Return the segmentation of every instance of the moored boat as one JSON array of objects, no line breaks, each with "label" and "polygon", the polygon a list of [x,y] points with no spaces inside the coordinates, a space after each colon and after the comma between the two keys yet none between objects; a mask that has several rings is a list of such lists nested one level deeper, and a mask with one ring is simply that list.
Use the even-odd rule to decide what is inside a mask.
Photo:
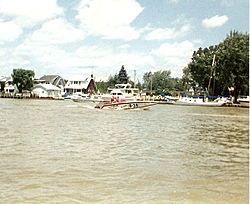
[{"label": "moored boat", "polygon": [[89,95],[75,95],[71,98],[74,102],[83,103],[87,105],[90,105],[94,107],[98,104],[98,103],[103,101],[100,97],[92,95],[91,96]]},{"label": "moored boat", "polygon": [[140,90],[136,88],[132,88],[131,84],[117,84],[116,83],[115,88],[109,88],[108,90],[108,94],[101,95],[102,99],[107,102],[111,101],[111,98],[114,97],[119,97],[121,100],[132,101],[140,100],[139,91]]},{"label": "moored boat", "polygon": [[226,104],[226,101],[224,100],[218,100],[208,101],[209,97],[208,95],[204,97],[205,96],[188,96],[184,95],[183,97],[176,101],[175,105],[180,105],[197,106],[211,106],[216,107],[222,106]]},{"label": "moored boat", "polygon": [[240,103],[241,107],[245,107],[249,108],[250,97],[248,96],[244,97],[237,98],[239,99],[237,101]]}]

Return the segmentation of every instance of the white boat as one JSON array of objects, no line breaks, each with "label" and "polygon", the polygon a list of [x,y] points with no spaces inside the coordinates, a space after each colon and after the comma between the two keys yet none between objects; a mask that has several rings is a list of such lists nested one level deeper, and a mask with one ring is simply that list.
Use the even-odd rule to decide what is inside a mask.
[{"label": "white boat", "polygon": [[198,106],[221,106],[225,105],[226,102],[224,100],[220,100],[208,101],[208,98],[201,96],[185,96],[181,98],[182,99],[177,100],[175,104],[177,105],[181,105]]},{"label": "white boat", "polygon": [[97,106],[96,104],[95,108],[104,109],[121,110],[139,109],[147,110],[152,106],[156,105],[159,102],[153,101],[130,101],[120,100],[122,101],[105,102],[100,102]]},{"label": "white boat", "polygon": [[91,105],[89,106],[95,107],[98,103],[104,101],[98,96],[91,95],[87,95],[83,94],[85,95],[73,95],[73,97],[71,99],[75,102],[81,103],[85,103],[87,105]]},{"label": "white boat", "polygon": [[244,97],[237,98],[239,99],[237,100],[241,105],[243,107],[248,107],[249,109],[249,105],[250,97],[248,96]]},{"label": "white boat", "polygon": [[105,101],[110,102],[112,98],[112,97],[119,98],[119,100],[133,101],[140,100],[139,91],[140,90],[136,88],[132,88],[131,84],[117,84],[116,83],[115,88],[108,88],[108,94],[105,94],[101,96],[104,102]]}]

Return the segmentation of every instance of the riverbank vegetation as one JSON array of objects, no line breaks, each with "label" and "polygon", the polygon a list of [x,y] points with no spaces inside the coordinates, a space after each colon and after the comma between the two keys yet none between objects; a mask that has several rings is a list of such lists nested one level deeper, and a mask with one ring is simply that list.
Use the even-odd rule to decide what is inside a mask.
[{"label": "riverbank vegetation", "polygon": [[193,53],[192,60],[183,70],[184,91],[190,87],[197,89],[207,90],[208,93],[212,95],[228,95],[233,94],[236,101],[239,95],[249,95],[249,34],[243,34],[237,31],[231,31],[229,35],[225,39],[225,40],[218,45],[212,46],[208,48],[200,48]]}]

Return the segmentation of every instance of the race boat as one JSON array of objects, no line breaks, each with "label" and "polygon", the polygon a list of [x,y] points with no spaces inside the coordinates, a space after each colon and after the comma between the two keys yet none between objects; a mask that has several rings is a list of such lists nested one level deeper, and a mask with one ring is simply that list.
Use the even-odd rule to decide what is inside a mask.
[{"label": "race boat", "polygon": [[96,104],[95,108],[104,109],[122,110],[136,109],[140,109],[147,110],[152,106],[156,105],[159,102],[153,101],[128,101],[121,99],[120,100],[116,98],[113,97],[110,102],[100,102],[97,106]]}]

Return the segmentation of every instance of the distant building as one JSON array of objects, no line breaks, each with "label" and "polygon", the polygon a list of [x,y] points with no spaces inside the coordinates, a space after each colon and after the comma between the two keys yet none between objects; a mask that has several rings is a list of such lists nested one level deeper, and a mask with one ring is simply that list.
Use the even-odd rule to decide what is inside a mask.
[{"label": "distant building", "polygon": [[91,75],[91,77],[84,78],[80,76],[71,77],[68,81],[64,88],[64,92],[67,97],[67,95],[80,94],[88,94],[90,95],[96,93],[96,86],[93,77],[93,75]]},{"label": "distant building", "polygon": [[0,84],[1,82],[0,91],[3,92],[3,90],[5,94],[7,94],[14,95],[14,94],[17,90],[16,84],[15,86],[13,83],[12,77],[2,77],[4,76],[0,77]]},{"label": "distant building", "polygon": [[51,84],[57,86],[65,86],[66,82],[65,81],[61,76],[57,75],[45,75],[40,78],[35,80],[34,79],[34,83],[39,84],[39,83],[44,84]]},{"label": "distant building", "polygon": [[63,93],[64,87],[66,84],[65,80],[60,76],[58,75],[45,75],[41,77],[42,78],[36,79],[34,80],[34,84],[35,86],[39,84],[48,84],[53,85],[59,88],[61,92],[61,96]]},{"label": "distant building", "polygon": [[61,93],[61,89],[54,85],[50,84],[39,84],[35,85],[32,89],[32,95],[33,93],[36,97],[43,98],[60,98],[62,96]]}]

